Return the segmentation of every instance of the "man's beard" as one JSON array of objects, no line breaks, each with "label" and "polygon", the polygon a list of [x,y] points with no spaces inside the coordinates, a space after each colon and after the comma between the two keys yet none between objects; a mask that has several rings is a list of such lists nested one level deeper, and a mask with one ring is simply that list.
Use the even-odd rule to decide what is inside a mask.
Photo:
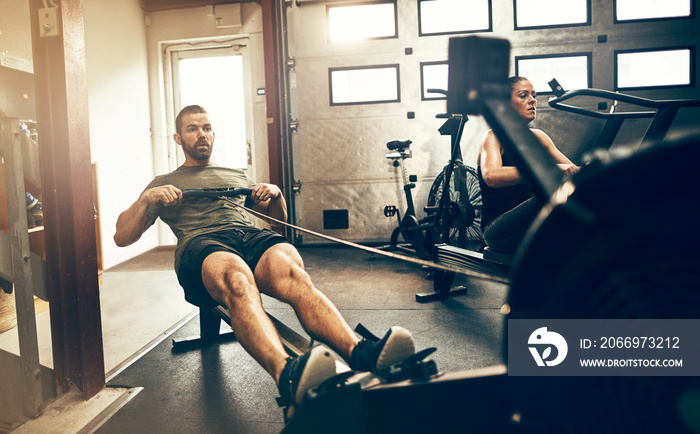
[{"label": "man's beard", "polygon": [[209,159],[211,155],[212,151],[212,147],[213,146],[209,145],[205,148],[199,148],[197,143],[193,145],[187,145],[183,147],[183,151],[188,155],[195,160],[199,161],[203,161]]}]

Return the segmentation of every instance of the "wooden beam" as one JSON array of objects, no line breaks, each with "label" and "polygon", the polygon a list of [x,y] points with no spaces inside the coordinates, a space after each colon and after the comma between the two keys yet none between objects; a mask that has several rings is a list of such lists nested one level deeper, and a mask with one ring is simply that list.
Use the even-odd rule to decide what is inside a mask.
[{"label": "wooden beam", "polygon": [[104,388],[105,380],[95,232],[94,228],[91,174],[84,30],[82,0],[52,0],[49,5],[56,4],[57,32],[56,36],[44,36],[47,29],[39,24],[39,16],[45,14],[43,0],[30,0],[30,12],[36,89],[39,153],[41,167],[48,283],[54,366],[58,393],[67,393],[73,384],[82,390],[87,400]]},{"label": "wooden beam", "polygon": [[36,323],[33,296],[33,281],[31,272],[29,239],[27,231],[27,214],[25,204],[25,189],[22,165],[22,150],[20,136],[21,132],[18,119],[2,118],[0,122],[0,145],[5,162],[5,180],[10,237],[11,257],[17,316],[18,336],[19,340],[23,411],[27,417],[37,417],[43,407],[43,398]]},{"label": "wooden beam", "polygon": [[182,9],[220,4],[237,3],[250,3],[252,2],[259,3],[259,0],[142,0],[142,9],[146,12],[154,12],[167,10]]},{"label": "wooden beam", "polygon": [[281,162],[280,129],[279,88],[280,78],[278,56],[279,50],[277,38],[278,21],[277,16],[278,0],[262,0],[262,13],[264,56],[265,74],[267,133],[269,161],[270,183],[277,185],[284,191],[284,182]]},{"label": "wooden beam", "polygon": [[[45,261],[39,256],[33,252],[30,252],[29,264],[30,264],[34,295],[48,302],[46,266]],[[11,282],[15,280],[12,268],[12,259],[11,246],[12,242],[10,236],[0,230],[0,277],[1,277]],[[4,171],[0,171],[0,176],[5,176],[1,174]]]}]

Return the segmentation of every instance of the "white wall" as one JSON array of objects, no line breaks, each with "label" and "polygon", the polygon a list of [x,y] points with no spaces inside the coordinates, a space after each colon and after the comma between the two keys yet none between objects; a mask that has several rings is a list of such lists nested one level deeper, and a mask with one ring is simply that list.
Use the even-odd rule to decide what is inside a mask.
[{"label": "white wall", "polygon": [[0,0],[0,59],[4,60],[5,56],[14,59],[27,59],[27,65],[31,68],[32,53],[31,38],[31,32],[29,18],[29,5],[27,0]]},{"label": "white wall", "polygon": [[103,248],[103,257],[105,269],[124,261],[156,246],[158,242],[157,232],[152,230],[145,233],[137,243],[126,248],[118,248],[112,239],[119,213],[133,203],[154,174],[151,143],[148,68],[144,17],[139,0],[122,0],[118,2],[107,0],[85,0],[83,4],[84,10],[91,152],[93,161],[97,161]]}]

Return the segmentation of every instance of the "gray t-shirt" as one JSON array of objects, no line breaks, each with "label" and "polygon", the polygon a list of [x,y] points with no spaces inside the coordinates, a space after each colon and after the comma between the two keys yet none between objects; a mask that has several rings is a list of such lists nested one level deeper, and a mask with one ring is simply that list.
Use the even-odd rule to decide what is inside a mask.
[{"label": "gray t-shirt", "polygon": [[[255,228],[246,212],[238,207],[218,198],[185,198],[179,205],[165,207],[160,203],[149,205],[146,215],[155,221],[158,217],[168,225],[178,239],[175,255],[175,270],[178,270],[182,253],[187,243],[198,235],[223,231],[233,228]],[[188,189],[219,188],[252,188],[256,183],[242,170],[223,167],[213,164],[206,166],[181,166],[169,174],[157,176],[145,189],[170,184],[182,190]],[[237,203],[242,204],[251,199],[241,196],[230,198]]]}]

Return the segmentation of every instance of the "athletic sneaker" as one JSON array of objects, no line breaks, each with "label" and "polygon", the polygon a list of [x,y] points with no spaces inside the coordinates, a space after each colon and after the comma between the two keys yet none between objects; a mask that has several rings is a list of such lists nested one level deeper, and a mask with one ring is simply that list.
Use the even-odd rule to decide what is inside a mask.
[{"label": "athletic sneaker", "polygon": [[307,391],[316,387],[326,380],[336,375],[336,362],[329,349],[322,346],[316,346],[302,356],[289,358],[281,374],[278,388],[281,396],[276,400],[280,406],[285,408],[285,419],[292,417],[292,413],[289,411],[293,406],[301,403]]},{"label": "athletic sneaker", "polygon": [[356,332],[365,338],[353,349],[350,360],[350,368],[356,371],[368,371],[380,375],[387,373],[392,365],[402,362],[415,354],[415,345],[411,333],[407,330],[399,326],[395,326],[390,329],[381,340],[370,332],[360,324],[356,327]]}]

